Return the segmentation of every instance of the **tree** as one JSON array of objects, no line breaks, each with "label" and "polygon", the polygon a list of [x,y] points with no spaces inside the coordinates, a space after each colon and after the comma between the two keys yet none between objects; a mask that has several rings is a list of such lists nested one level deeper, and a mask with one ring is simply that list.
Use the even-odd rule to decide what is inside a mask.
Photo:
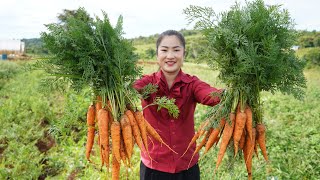
[{"label": "tree", "polygon": [[155,57],[156,53],[156,51],[152,48],[148,48],[145,52],[146,56],[151,59],[153,59]]},{"label": "tree", "polygon": [[320,48],[312,48],[305,56],[304,54],[304,59],[307,61],[308,65],[308,66],[312,66],[316,65],[319,66],[320,64]]}]

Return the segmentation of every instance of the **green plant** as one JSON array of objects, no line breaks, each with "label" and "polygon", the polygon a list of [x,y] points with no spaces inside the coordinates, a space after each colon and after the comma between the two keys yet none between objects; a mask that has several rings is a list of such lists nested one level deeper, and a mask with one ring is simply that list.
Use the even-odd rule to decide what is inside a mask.
[{"label": "green plant", "polygon": [[[122,36],[123,32],[122,27],[123,20],[121,15],[119,18],[116,27],[112,28],[107,15],[104,11],[102,20],[96,16],[95,19],[90,17],[83,7],[73,12],[65,10],[65,14],[59,16],[61,22],[49,24],[47,26],[49,33],[43,32],[41,38],[45,44],[45,47],[53,54],[48,59],[39,61],[34,66],[43,69],[57,79],[63,78],[69,80],[73,88],[77,91],[90,86],[95,94],[102,91],[106,91],[106,87],[112,89],[116,87],[120,81],[131,82],[138,76],[140,71],[135,65],[136,57],[133,52],[134,48],[129,40],[124,39]],[[60,81],[51,81],[51,83]],[[126,87],[130,87],[129,83]]]},{"label": "green plant", "polygon": [[0,91],[4,85],[5,85],[8,80],[12,78],[22,69],[21,66],[20,66],[15,63],[14,63],[7,61],[0,61]]},{"label": "green plant", "polygon": [[[208,7],[190,6],[183,11],[191,22],[195,22],[195,27],[201,30],[206,38],[208,45],[206,53],[208,65],[215,70],[219,70],[218,78],[227,86],[227,90],[224,94],[219,105],[213,107],[208,116],[212,118],[211,127],[214,127],[224,117],[228,122],[238,124],[238,117],[244,111],[246,107],[250,107],[253,113],[253,127],[263,123],[263,117],[261,97],[262,92],[267,91],[273,93],[280,91],[284,94],[290,94],[299,99],[303,99],[306,82],[303,72],[305,63],[296,57],[294,51],[290,49],[295,42],[297,35],[294,29],[293,23],[287,11],[280,9],[280,6],[274,5],[269,6],[265,5],[263,0],[258,0],[251,2],[246,2],[246,6],[241,6],[237,3],[228,11],[216,14],[212,8]],[[251,170],[248,169],[248,175],[251,176]],[[257,136],[261,137],[264,135],[260,134]],[[235,151],[237,148],[235,141]],[[241,129],[240,132],[245,131]]]},{"label": "green plant", "polygon": [[[31,72],[19,71],[0,91],[0,97],[1,101],[0,108],[0,121],[2,128],[0,135],[0,162],[1,170],[0,175],[1,179],[34,179],[39,177],[43,172],[43,166],[42,161],[45,155],[39,150],[38,141],[44,138],[43,135],[46,130],[45,124],[49,123],[55,112],[53,106],[49,111],[50,105],[49,100],[53,95],[53,93],[43,94],[38,91],[38,80],[41,75],[41,72]],[[15,61],[11,63],[17,65]]]},{"label": "green plant", "polygon": [[154,48],[147,48],[149,49],[145,50],[145,53],[149,59],[153,59],[156,55],[156,52]]},{"label": "green plant", "polygon": [[313,48],[309,50],[308,53],[303,56],[303,57],[307,62],[309,67],[315,66],[319,66],[320,64],[320,48]]}]

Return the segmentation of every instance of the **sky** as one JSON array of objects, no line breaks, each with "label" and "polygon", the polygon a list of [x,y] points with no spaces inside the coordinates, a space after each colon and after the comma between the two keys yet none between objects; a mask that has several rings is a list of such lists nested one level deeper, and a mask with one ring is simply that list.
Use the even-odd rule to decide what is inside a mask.
[{"label": "sky", "polygon": [[[147,36],[159,33],[169,29],[179,30],[184,29],[193,29],[192,25],[188,24],[185,13],[183,15],[183,10],[191,5],[195,5],[205,7],[211,7],[217,13],[229,10],[231,6],[235,4],[236,0],[159,0],[155,1],[149,0],[5,0],[1,2],[0,15],[0,39],[8,39],[39,38],[41,32],[47,31],[45,24],[53,23],[57,23],[57,15],[63,12],[63,9],[74,10],[83,7],[92,17],[95,15],[102,17],[102,10],[106,12],[113,26],[118,19],[119,15],[123,15],[123,28],[125,38],[133,38],[141,36]],[[320,5],[320,0],[264,0],[266,4],[272,5],[276,4],[281,5],[282,9],[287,9],[296,26],[294,27],[299,30],[315,30],[320,31],[320,21],[318,13]],[[245,5],[245,0],[237,0],[241,5]]]}]

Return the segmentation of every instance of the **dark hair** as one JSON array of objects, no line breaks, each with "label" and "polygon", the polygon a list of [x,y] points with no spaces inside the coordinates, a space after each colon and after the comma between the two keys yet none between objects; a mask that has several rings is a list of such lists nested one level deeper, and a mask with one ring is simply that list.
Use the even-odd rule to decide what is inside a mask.
[{"label": "dark hair", "polygon": [[160,34],[156,42],[156,52],[158,55],[158,48],[161,42],[165,36],[176,36],[178,38],[184,49],[185,51],[185,39],[183,35],[179,32],[175,30],[167,30]]}]

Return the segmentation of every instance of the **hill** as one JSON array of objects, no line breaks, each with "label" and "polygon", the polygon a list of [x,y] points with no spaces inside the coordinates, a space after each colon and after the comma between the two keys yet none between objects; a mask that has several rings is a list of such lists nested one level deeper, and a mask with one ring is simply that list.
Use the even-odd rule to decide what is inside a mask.
[{"label": "hill", "polygon": [[[320,44],[320,32],[314,31],[297,31],[298,37],[295,45],[300,48],[296,51],[298,56],[301,58],[305,58],[309,65],[310,66],[316,65],[320,65],[320,50],[319,52]],[[206,47],[206,43],[200,31],[194,30],[181,29],[180,31],[185,37],[187,43],[186,48],[186,55],[185,62],[194,62],[201,63],[203,59],[201,56],[203,54]],[[138,56],[139,59],[143,61],[154,60],[156,55],[156,49],[155,45],[157,38],[159,34],[156,34],[148,36],[141,36],[137,38],[130,39],[133,43],[136,49],[135,52]],[[48,54],[48,50],[43,46],[43,41],[39,38],[33,38],[31,39],[22,39],[23,42],[25,42],[26,49],[26,53],[30,55],[39,55]]]}]

